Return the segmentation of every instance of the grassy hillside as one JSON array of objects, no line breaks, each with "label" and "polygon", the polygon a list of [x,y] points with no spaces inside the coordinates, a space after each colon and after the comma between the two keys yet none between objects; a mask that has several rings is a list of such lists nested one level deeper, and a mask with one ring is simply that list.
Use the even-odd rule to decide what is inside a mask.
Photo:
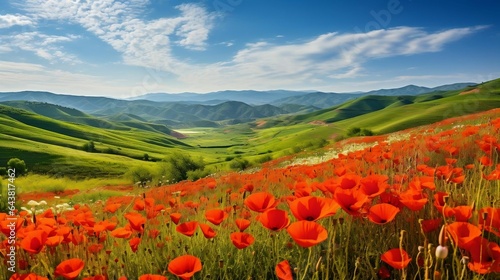
[{"label": "grassy hillside", "polygon": [[[128,122],[129,126],[111,127],[96,127],[83,124],[66,122],[53,119],[20,109],[0,105],[0,131],[2,131],[0,145],[1,149],[0,158],[2,165],[11,157],[15,156],[24,159],[31,170],[44,173],[59,174],[57,173],[72,174],[105,175],[122,174],[129,168],[126,166],[148,164],[138,160],[135,164],[133,159],[142,159],[147,152],[150,158],[162,159],[171,148],[181,148],[190,149],[188,145],[160,131],[165,126]],[[83,145],[94,140],[96,153],[89,153],[82,150]]]},{"label": "grassy hillside", "polygon": [[379,133],[385,133],[438,121],[450,117],[458,116],[496,108],[500,106],[500,78],[483,84],[467,87],[466,89],[443,92],[433,92],[416,96],[367,96],[352,100],[337,106],[305,114],[286,116],[270,119],[264,127],[279,126],[287,126],[321,121],[330,124],[343,127],[362,127],[369,128]]},{"label": "grassy hillside", "polygon": [[[131,166],[150,165],[154,163],[142,161],[145,153],[153,160],[163,159],[169,152],[178,151],[196,157],[203,157],[205,162],[215,170],[228,169],[232,159],[243,158],[257,164],[265,159],[276,158],[306,150],[314,150],[345,134],[348,129],[355,127],[370,129],[376,133],[386,133],[431,123],[451,117],[468,114],[500,107],[500,79],[461,90],[436,92],[415,96],[367,96],[333,107],[304,114],[265,118],[254,122],[228,121],[209,122],[205,121],[195,121],[196,127],[185,127],[176,134],[187,137],[180,140],[168,135],[171,130],[165,126],[166,120],[160,120],[156,123],[146,123],[140,116],[128,114],[115,115],[114,120],[106,120],[63,108],[50,111],[51,116],[69,120],[61,121],[34,113],[35,109],[40,113],[49,114],[38,107],[27,106],[28,111],[0,105],[0,117],[1,143],[0,162],[5,162],[14,155],[25,160],[31,170],[53,174],[92,174],[98,176],[124,174]],[[231,103],[219,104],[221,110],[244,117],[246,104],[242,105],[236,102],[238,106],[230,107]],[[82,150],[82,146],[92,140],[98,153],[89,153]],[[276,107],[255,106],[264,113]],[[89,123],[75,122],[75,120],[93,120]]]}]

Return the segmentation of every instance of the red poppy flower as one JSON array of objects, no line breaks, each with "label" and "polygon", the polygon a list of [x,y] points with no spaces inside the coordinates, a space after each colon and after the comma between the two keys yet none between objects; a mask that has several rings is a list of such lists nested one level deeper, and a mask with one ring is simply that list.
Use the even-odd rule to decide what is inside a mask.
[{"label": "red poppy flower", "polygon": [[[11,225],[12,221],[5,219],[7,216],[6,214],[4,220],[0,219],[0,228],[1,232],[5,234],[5,236],[9,236],[11,232]],[[16,232],[21,228],[22,228],[24,221],[24,219],[18,217],[15,223],[15,232]],[[0,213],[0,214],[4,214],[5,213]]]},{"label": "red poppy flower", "polygon": [[112,203],[114,204],[109,204],[105,206],[104,211],[104,212],[115,213],[121,206],[121,204],[119,203]]},{"label": "red poppy flower", "polygon": [[445,192],[436,192],[434,195],[434,200],[433,204],[439,212],[440,213],[444,214],[445,217],[450,217],[453,215],[453,211],[446,203],[445,199],[449,197],[449,194]]},{"label": "red poppy flower", "polygon": [[433,231],[436,230],[441,227],[442,221],[441,217],[436,219],[422,220],[421,225],[422,229],[424,233],[428,233]]},{"label": "red poppy flower", "polygon": [[368,219],[374,223],[379,224],[385,224],[391,222],[400,211],[399,208],[387,203],[381,203],[372,206],[369,211],[368,218]]},{"label": "red poppy flower", "polygon": [[485,274],[497,272],[500,272],[500,264],[498,263],[500,260],[500,247],[497,243],[493,242],[489,242],[486,238],[478,237],[470,242],[469,250],[470,254],[470,260],[468,264],[469,269],[479,274]]},{"label": "red poppy flower", "polygon": [[202,267],[201,260],[195,256],[189,255],[185,255],[176,258],[171,261],[168,266],[168,271],[171,273],[184,280],[189,280],[196,272],[201,271]]},{"label": "red poppy flower", "polygon": [[389,186],[387,182],[389,178],[388,176],[384,175],[373,174],[361,179],[360,184],[361,182],[361,189],[369,198],[373,198],[377,196],[386,191],[386,190]]},{"label": "red poppy flower", "polygon": [[25,274],[21,274],[15,273],[8,279],[11,280],[48,280],[48,278],[41,276],[37,275],[34,273]]},{"label": "red poppy flower", "polygon": [[452,208],[452,210],[454,214],[455,220],[461,222],[467,222],[472,216],[473,207],[466,205],[464,206],[459,206]]},{"label": "red poppy flower", "polygon": [[93,254],[97,254],[99,252],[104,248],[104,245],[102,244],[93,244],[89,246],[88,247],[89,252]]},{"label": "red poppy flower", "polygon": [[235,232],[230,234],[230,238],[234,246],[238,248],[239,249],[243,249],[251,245],[255,241],[254,237],[251,234],[242,232]]},{"label": "red poppy flower", "polygon": [[337,188],[334,194],[334,199],[340,206],[345,211],[349,214],[355,216],[361,214],[360,211],[363,207],[369,200],[366,194],[361,191],[353,189],[347,189]]},{"label": "red poppy flower", "polygon": [[478,223],[480,228],[483,229],[483,228],[499,237],[500,237],[500,208],[487,207],[483,208],[479,211],[479,221]]},{"label": "red poppy flower", "polygon": [[179,224],[176,228],[176,231],[187,236],[193,236],[197,228],[198,224],[198,222],[196,221],[189,221],[191,222],[187,222]]},{"label": "red poppy flower", "polygon": [[102,275],[95,275],[97,276],[92,276],[83,278],[83,280],[107,280],[108,278],[106,276]]},{"label": "red poppy flower", "polygon": [[46,240],[45,245],[52,247],[54,247],[60,244],[64,239],[64,237],[56,235],[54,236],[48,237]]},{"label": "red poppy flower", "polygon": [[122,228],[117,228],[111,232],[111,235],[116,238],[125,238],[125,239],[129,238],[132,234],[133,232],[130,230],[124,227],[120,227]]},{"label": "red poppy flower", "polygon": [[145,203],[143,199],[138,198],[138,199],[135,200],[134,204],[133,209],[137,211],[141,211],[144,210],[145,206]]},{"label": "red poppy flower", "polygon": [[382,254],[380,259],[395,269],[399,269],[398,270],[406,268],[411,261],[411,259],[408,254],[405,250],[398,248],[394,248],[396,249],[391,249]]},{"label": "red poppy flower", "polygon": [[208,224],[200,223],[199,222],[200,229],[201,229],[204,236],[208,239],[214,238],[217,234]]},{"label": "red poppy flower", "polygon": [[244,201],[244,203],[250,210],[261,213],[269,209],[270,209],[274,208],[277,204],[278,203],[272,194],[265,192],[257,192],[259,193],[254,193],[247,197]]},{"label": "red poppy flower", "polygon": [[315,222],[311,221],[307,221],[303,220],[305,221],[300,221],[292,223],[287,229],[287,231],[292,238],[299,246],[307,248],[313,246],[322,242],[327,239],[328,234],[326,229],[319,224]]},{"label": "red poppy flower", "polygon": [[38,254],[44,247],[47,239],[48,233],[42,230],[36,230],[30,232],[25,236],[21,242],[21,248],[22,248],[26,251],[33,254]]},{"label": "red poppy flower", "polygon": [[458,248],[469,250],[471,243],[472,245],[471,241],[482,234],[481,230],[476,226],[467,222],[455,222],[446,226],[446,228]]},{"label": "red poppy flower", "polygon": [[354,173],[346,173],[338,178],[337,181],[339,187],[343,189],[352,189],[359,186],[360,182],[362,177]]},{"label": "red poppy flower", "polygon": [[182,216],[182,214],[178,213],[174,213],[170,214],[170,217],[173,223],[175,223],[177,225],[179,222]]},{"label": "red poppy flower", "polygon": [[291,268],[289,264],[288,260],[284,260],[276,265],[275,272],[279,280],[293,280],[293,276]]},{"label": "red poppy flower", "polygon": [[286,227],[290,222],[286,211],[278,209],[270,209],[259,215],[259,220],[263,226],[270,230],[277,231],[282,229]]},{"label": "red poppy flower", "polygon": [[141,232],[143,231],[145,222],[146,222],[146,218],[140,214],[138,213],[133,212],[129,212],[124,215],[127,220],[128,220],[130,225],[133,230]]},{"label": "red poppy flower", "polygon": [[377,275],[381,278],[379,279],[385,279],[390,278],[391,275],[389,269],[385,266],[381,266],[378,272],[377,271]]},{"label": "red poppy flower", "polygon": [[129,244],[131,248],[131,250],[135,253],[138,249],[139,243],[140,245],[141,239],[139,237],[135,237],[129,240]]},{"label": "red poppy flower", "polygon": [[167,280],[167,277],[160,275],[147,274],[139,276],[138,280]]},{"label": "red poppy flower", "polygon": [[210,209],[212,210],[208,210],[205,212],[205,216],[208,221],[215,225],[218,225],[222,223],[228,216],[227,212],[224,211],[219,209]]},{"label": "red poppy flower", "polygon": [[248,220],[243,218],[239,218],[235,220],[236,225],[241,232],[242,232],[250,226],[251,222]]},{"label": "red poppy flower", "polygon": [[289,203],[290,210],[295,217],[299,220],[315,221],[325,217],[331,216],[336,214],[336,211],[341,207],[333,199],[320,197],[310,196],[299,198]]},{"label": "red poppy flower", "polygon": [[483,174],[483,178],[490,181],[495,180],[500,180],[500,164],[497,164],[495,169],[489,174]]},{"label": "red poppy flower", "polygon": [[424,193],[420,190],[409,189],[403,193],[402,192],[399,196],[399,202],[403,205],[407,207],[409,209],[413,211],[419,211],[424,208],[424,207],[428,202],[428,200]]},{"label": "red poppy flower", "polygon": [[84,263],[81,259],[77,258],[72,258],[74,259],[69,259],[62,262],[56,267],[55,272],[55,276],[61,276],[66,279],[73,279],[77,278],[80,273],[83,269],[84,267]]}]

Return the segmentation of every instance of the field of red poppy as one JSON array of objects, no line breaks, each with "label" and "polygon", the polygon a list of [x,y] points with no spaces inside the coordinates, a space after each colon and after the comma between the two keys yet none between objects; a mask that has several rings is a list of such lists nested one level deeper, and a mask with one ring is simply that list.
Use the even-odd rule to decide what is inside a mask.
[{"label": "field of red poppy", "polygon": [[500,272],[500,108],[486,112],[443,121],[435,124],[381,136],[349,139],[336,144],[339,149],[362,143],[363,149],[348,149],[329,160],[311,165],[288,164],[290,159],[274,160],[253,173],[226,173],[192,182],[186,181],[173,185],[152,189],[139,196],[112,197],[105,202],[50,209],[36,215],[21,210],[15,220],[6,214],[0,214],[1,242],[0,251],[4,258],[0,273],[2,279],[125,279],[456,279],[498,279]]}]

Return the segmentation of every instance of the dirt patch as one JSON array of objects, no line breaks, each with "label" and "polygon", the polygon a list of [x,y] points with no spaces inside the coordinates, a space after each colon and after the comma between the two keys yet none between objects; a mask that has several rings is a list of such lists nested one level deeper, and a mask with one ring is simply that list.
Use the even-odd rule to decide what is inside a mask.
[{"label": "dirt patch", "polygon": [[459,95],[463,95],[472,94],[479,93],[480,89],[479,91],[479,88],[477,88],[470,90],[461,92]]},{"label": "dirt patch", "polygon": [[256,127],[261,127],[263,126],[268,122],[263,120],[260,120],[256,121]]},{"label": "dirt patch", "polygon": [[326,126],[329,125],[325,122],[320,120],[315,120],[308,123],[314,125]]},{"label": "dirt patch", "polygon": [[187,136],[183,134],[173,130],[170,133],[170,135],[178,139],[183,139],[187,138]]},{"label": "dirt patch", "polygon": [[106,190],[119,191],[133,191],[134,189],[134,187],[132,186],[103,186],[102,188]]}]

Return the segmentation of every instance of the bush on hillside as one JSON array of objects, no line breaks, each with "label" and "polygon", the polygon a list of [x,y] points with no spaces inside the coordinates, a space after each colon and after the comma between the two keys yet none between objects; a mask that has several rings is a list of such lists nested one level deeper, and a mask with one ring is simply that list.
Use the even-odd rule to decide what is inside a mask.
[{"label": "bush on hillside", "polygon": [[27,168],[26,163],[22,160],[18,158],[11,158],[7,163],[7,168],[10,169],[15,169],[15,173],[16,177],[21,176],[27,173]]},{"label": "bush on hillside", "polygon": [[152,181],[154,176],[152,171],[148,168],[142,166],[138,166],[133,168],[132,168],[126,173],[126,177],[127,177],[135,183],[138,184],[143,187],[146,186],[147,183]]},{"label": "bush on hillside", "polygon": [[363,136],[370,136],[374,135],[373,131],[369,130],[370,129],[355,127],[353,127],[348,129],[346,135],[348,136],[346,137]]},{"label": "bush on hillside", "polygon": [[82,150],[86,151],[87,152],[95,152],[97,151],[95,147],[95,144],[92,140],[82,145]]},{"label": "bush on hillside", "polygon": [[174,152],[166,157],[163,161],[166,166],[163,168],[166,176],[171,182],[177,182],[188,179],[188,172],[199,170],[200,173],[204,170],[205,164],[203,158],[195,159],[191,158],[191,156],[177,152]]},{"label": "bush on hillside", "polygon": [[229,167],[234,170],[239,170],[237,171],[243,170],[250,166],[250,164],[248,160],[241,158],[235,158],[229,162]]}]

